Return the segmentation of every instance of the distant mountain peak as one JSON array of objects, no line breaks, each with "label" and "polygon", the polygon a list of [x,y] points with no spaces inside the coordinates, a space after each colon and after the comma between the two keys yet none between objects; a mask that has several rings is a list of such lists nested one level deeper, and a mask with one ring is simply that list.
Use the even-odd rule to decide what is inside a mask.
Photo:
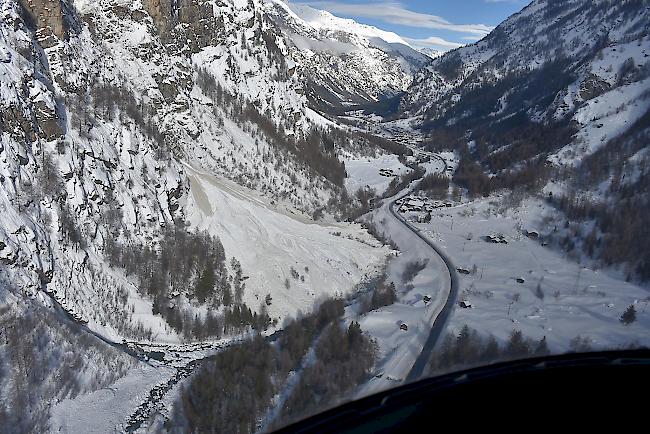
[{"label": "distant mountain peak", "polygon": [[395,43],[410,46],[410,44],[394,32],[385,31],[370,25],[362,24],[350,19],[338,17],[327,11],[316,9],[306,4],[298,2],[285,2],[281,0],[268,0],[274,2],[280,2],[286,4],[289,9],[298,17],[315,29],[322,30],[337,31],[354,34],[371,38],[378,38],[390,44]]},{"label": "distant mountain peak", "polygon": [[290,55],[302,69],[308,90],[307,95],[312,107],[322,112],[339,113],[354,105],[372,103],[395,96],[409,88],[415,74],[430,61],[430,57],[414,49],[399,35],[348,19],[337,17],[329,12],[317,9],[303,3],[278,0],[265,0],[266,11],[278,28],[292,44]]},{"label": "distant mountain peak", "polygon": [[418,51],[423,54],[431,58],[432,59],[436,59],[442,56],[447,52],[428,47],[420,47],[422,48],[417,48]]}]

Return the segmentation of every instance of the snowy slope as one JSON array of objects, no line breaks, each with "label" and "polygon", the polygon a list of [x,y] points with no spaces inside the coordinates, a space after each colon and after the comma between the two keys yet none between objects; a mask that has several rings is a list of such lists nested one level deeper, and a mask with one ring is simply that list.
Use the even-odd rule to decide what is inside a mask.
[{"label": "snowy slope", "polygon": [[444,55],[446,53],[443,51],[438,50],[431,48],[426,47],[424,48],[420,48],[419,51],[433,59],[436,59]]},{"label": "snowy slope", "polygon": [[[543,240],[527,238],[524,231],[537,231],[541,234],[552,233],[562,220],[553,208],[540,199],[526,199],[517,208],[509,205],[511,198],[506,194],[498,194],[488,198],[454,203],[452,207],[439,207],[433,210],[430,223],[418,223],[417,218],[427,214],[422,212],[399,212],[419,233],[440,247],[457,267],[468,272],[460,274],[459,301],[466,301],[472,308],[465,309],[455,304],[446,332],[456,334],[466,325],[484,335],[491,335],[504,344],[514,330],[522,331],[525,336],[538,340],[545,336],[552,354],[575,350],[576,339],[596,350],[650,345],[648,330],[650,326],[649,294],[647,284],[627,282],[620,269],[600,268],[596,262],[583,258],[579,259],[543,245]],[[358,397],[402,384],[421,350],[431,325],[445,302],[449,284],[445,266],[418,237],[393,217],[385,204],[368,216],[386,236],[395,241],[401,253],[388,262],[388,278],[397,288],[398,302],[357,317],[354,312],[349,313],[350,318],[359,320],[364,330],[378,342],[379,361],[374,368],[372,378],[358,389]],[[402,277],[406,264],[414,261],[428,261],[411,282],[404,282]],[[629,305],[634,305],[637,313],[636,322],[627,325],[620,322],[620,318]],[[503,234],[508,244],[485,242],[485,235]],[[430,162],[430,173],[442,173],[446,166],[436,159],[437,166]],[[434,205],[438,200],[418,198],[419,202]],[[432,298],[429,304],[422,302],[425,294]],[[400,330],[399,325],[408,324],[408,331]]]},{"label": "snowy slope", "polygon": [[304,4],[292,2],[284,2],[281,0],[269,0],[279,5],[285,4],[295,16],[301,19],[315,29],[333,32],[344,32],[370,38],[379,38],[388,43],[396,43],[409,46],[407,42],[397,34],[379,29],[375,27],[358,23],[351,19],[339,18],[324,10],[319,10]]},{"label": "snowy slope", "polygon": [[[571,350],[571,341],[578,336],[586,339],[594,349],[615,349],[631,345],[644,346],[650,345],[650,312],[647,308],[650,298],[647,285],[626,282],[622,273],[609,269],[600,269],[596,264],[573,261],[555,250],[542,246],[540,240],[532,240],[523,235],[523,230],[536,230],[545,233],[553,230],[554,211],[541,201],[526,199],[518,209],[504,211],[500,206],[501,196],[437,211],[430,224],[415,224],[421,231],[448,251],[457,265],[471,271],[476,267],[476,272],[461,276],[461,299],[472,303],[472,309],[457,308],[451,318],[449,331],[457,333],[465,324],[484,333],[494,335],[499,341],[506,342],[512,330],[521,330],[525,335],[539,341],[545,335],[552,353],[561,353]],[[623,325],[618,319],[630,304],[636,305],[637,321],[630,325]],[[504,234],[509,244],[487,243],[482,237],[491,234]],[[535,296],[539,284],[543,297]]]},{"label": "snowy slope", "polygon": [[302,4],[277,0],[267,0],[266,5],[269,15],[291,44],[291,54],[307,82],[307,95],[312,106],[321,110],[335,113],[350,105],[377,101],[384,98],[391,97],[405,90],[411,83],[413,75],[431,59],[410,47],[408,43],[396,34],[358,23],[352,20],[339,18],[327,12]]},{"label": "snowy slope", "polygon": [[[272,205],[267,199],[235,184],[190,167],[191,196],[189,205],[193,211],[187,216],[193,225],[219,235],[227,251],[235,252],[248,276],[245,300],[248,305],[257,306],[268,293],[274,298],[269,310],[273,317],[283,318],[308,311],[320,297],[346,294],[358,282],[364,278],[378,273],[389,250],[379,247],[379,243],[358,227],[343,224],[315,222],[308,216]],[[293,267],[301,277],[295,278],[290,274]]]},{"label": "snowy slope", "polygon": [[410,171],[410,169],[401,163],[396,155],[388,154],[375,156],[344,156],[348,176],[345,183],[346,189],[351,193],[355,193],[360,189],[369,187],[375,190],[378,196],[384,193],[393,179]]},{"label": "snowy slope", "polygon": [[[309,217],[315,208],[335,209],[343,187],[327,177],[327,164],[344,173],[335,152],[346,143],[335,143],[326,151],[312,133],[335,126],[311,108],[285,40],[265,14],[262,1],[127,2],[116,0],[55,2],[37,0],[30,2],[5,1],[0,4],[0,211],[0,317],[4,328],[16,329],[24,315],[54,315],[23,339],[39,360],[53,360],[45,367],[55,376],[37,387],[22,387],[31,380],[15,369],[2,378],[3,389],[13,393],[0,396],[0,411],[17,398],[33,400],[23,410],[39,423],[23,431],[44,432],[51,404],[42,401],[68,398],[54,409],[53,429],[76,433],[82,426],[104,431],[117,429],[149,393],[154,383],[165,382],[175,370],[153,369],[101,341],[126,341],[153,351],[167,351],[179,366],[211,350],[182,345],[188,339],[163,316],[137,277],[112,264],[108,247],[161,250],[166,229],[185,224],[188,232],[203,229],[222,240],[230,276],[234,273],[231,259],[239,259],[246,284],[242,300],[254,310],[266,309],[279,326],[286,317],[310,310],[318,296],[348,293],[366,275],[375,274],[388,252],[358,226],[337,222],[327,213],[317,224]],[[194,318],[205,316],[208,307],[188,298],[200,274],[194,273],[187,288],[175,288],[174,301],[165,299],[164,309]],[[0,345],[0,358],[13,363],[12,348]],[[126,375],[111,389],[100,389]]]},{"label": "snowy slope", "polygon": [[[449,52],[418,73],[401,106],[413,116],[422,116],[425,127],[430,130],[456,129],[462,131],[496,128],[507,131],[515,125],[524,125],[528,122],[544,125],[574,126],[580,132],[561,153],[557,161],[573,162],[586,153],[592,153],[605,141],[621,133],[648,109],[647,79],[650,75],[650,40],[646,31],[650,25],[650,5],[642,1],[575,0],[563,2],[536,0],[500,25],[489,35],[477,43]],[[552,151],[558,151],[557,144],[548,144]]]},{"label": "snowy slope", "polygon": [[[309,161],[298,159],[298,153],[279,148],[276,143],[304,135],[314,128],[327,128],[329,123],[308,107],[299,76],[294,75],[284,40],[264,16],[261,2],[225,1],[216,6],[194,1],[174,12],[167,2],[78,1],[63,10],[37,9],[45,3],[35,2],[32,12],[42,19],[44,28],[35,31],[27,26],[19,2],[2,2],[0,85],[1,92],[0,201],[4,216],[0,224],[0,272],[24,295],[36,296],[49,304],[48,294],[78,318],[89,322],[90,328],[109,338],[179,340],[161,317],[152,313],[152,301],[143,296],[136,279],[107,264],[105,245],[107,239],[123,244],[142,243],[155,249],[164,228],[178,221],[191,221],[190,229],[205,227],[225,241],[227,257],[244,257],[254,249],[247,236],[274,220],[277,242],[268,254],[285,258],[269,269],[253,270],[260,257],[248,257],[244,273],[252,275],[245,296],[255,309],[261,304],[257,297],[278,292],[275,315],[281,317],[311,308],[315,295],[348,291],[384,252],[365,243],[368,238],[356,228],[336,227],[336,231],[364,241],[335,238],[327,228],[315,240],[304,236],[300,242],[284,238],[296,232],[306,234],[311,226],[307,217],[299,224],[282,216],[288,212],[313,211],[337,196],[339,189],[312,168]],[[196,176],[181,161],[204,173],[244,185],[251,194],[220,221],[203,225],[191,185]],[[310,242],[322,243],[322,253],[305,259],[314,278],[295,285],[302,291],[281,309],[281,301],[288,300],[282,276],[308,251]],[[248,220],[249,198],[261,194],[285,211],[266,210],[263,218]],[[357,253],[364,263],[339,263],[349,250]],[[221,197],[218,187],[210,186],[208,197]],[[248,112],[255,111],[270,123],[262,123]],[[47,32],[58,27],[67,30],[59,35]]]}]

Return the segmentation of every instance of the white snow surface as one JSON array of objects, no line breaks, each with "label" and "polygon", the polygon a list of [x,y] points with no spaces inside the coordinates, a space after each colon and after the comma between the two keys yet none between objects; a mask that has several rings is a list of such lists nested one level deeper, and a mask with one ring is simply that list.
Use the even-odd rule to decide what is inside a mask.
[{"label": "white snow surface", "polygon": [[620,135],[626,131],[650,109],[650,78],[618,87],[594,99],[588,101],[578,109],[573,118],[581,128],[573,141],[548,159],[553,162],[573,165],[577,165],[585,155],[592,154],[610,140]]},{"label": "white snow surface", "polygon": [[[396,43],[411,46],[401,37],[393,32],[385,31],[372,26],[359,23],[351,19],[340,18],[335,16],[328,11],[315,9],[307,4],[298,2],[291,1],[286,3],[289,9],[298,17],[315,29],[324,29],[332,31],[343,31],[360,35],[372,38],[379,38],[388,43]],[[282,0],[269,0],[278,3],[283,3]]]},{"label": "white snow surface", "polygon": [[[538,200],[525,200],[520,208],[501,214],[495,214],[495,206],[490,204],[493,198],[436,211],[430,224],[416,224],[431,240],[446,250],[456,266],[472,270],[475,264],[477,268],[476,274],[461,275],[459,299],[471,302],[473,309],[456,308],[450,320],[448,331],[457,332],[466,324],[484,334],[492,334],[501,342],[506,341],[513,330],[521,330],[525,336],[538,340],[546,336],[551,352],[558,353],[569,351],[571,340],[579,335],[589,339],[594,349],[614,349],[629,345],[650,345],[650,310],[647,305],[650,300],[649,287],[626,282],[623,273],[606,269],[596,269],[588,263],[582,265],[561,253],[523,235],[524,230],[549,231],[553,229],[544,217],[553,212]],[[623,325],[618,319],[630,304],[636,305],[637,321],[629,325]],[[484,241],[481,237],[490,234],[504,234],[509,244],[494,244]],[[537,298],[534,293],[539,283],[544,294],[544,299]],[[513,301],[513,295],[519,293],[520,301]],[[519,277],[524,279],[524,284],[516,283]]]},{"label": "white snow surface", "polygon": [[[327,94],[344,106],[361,102],[376,101],[386,96],[391,96],[406,90],[411,83],[415,72],[432,59],[414,49],[402,38],[393,32],[389,32],[348,19],[339,18],[330,13],[299,2],[288,2],[281,0],[264,0],[266,13],[271,17],[286,38],[290,56],[307,83],[315,83],[318,87],[312,90],[320,106],[320,93]],[[326,98],[327,103],[331,104],[332,100]]]},{"label": "white snow surface", "polygon": [[[273,205],[262,196],[233,183],[188,166],[191,181],[190,212],[187,216],[193,225],[219,235],[226,251],[238,258],[248,276],[244,300],[249,306],[259,306],[268,292],[273,296],[273,302],[269,309],[271,316],[282,318],[311,310],[315,300],[324,295],[345,295],[365,276],[375,274],[381,267],[388,250],[380,247],[378,242],[359,226],[329,222],[316,222],[296,211],[284,209],[279,205]],[[292,278],[290,272],[292,266],[305,280]],[[290,288],[284,287],[288,279]]]},{"label": "white snow surface", "polygon": [[74,399],[66,399],[55,405],[52,410],[51,432],[67,434],[85,433],[90,434],[101,434],[121,432],[127,417],[135,410],[148,394],[150,389],[171,377],[175,370],[171,368],[154,368],[142,362],[138,367],[109,387],[94,392],[86,395],[81,395]]},{"label": "white snow surface", "polygon": [[[382,207],[373,213],[372,219],[397,245],[401,253],[389,263],[387,272],[390,280],[395,283],[399,300],[395,304],[378,309],[363,316],[360,320],[360,325],[371,337],[376,339],[379,346],[378,363],[373,371],[374,376],[369,382],[360,388],[358,395],[368,395],[399,384],[404,381],[422,350],[435,320],[440,313],[448,297],[451,287],[450,276],[442,259],[421,239],[412,232],[390,213],[388,200]],[[426,261],[426,267],[416,275],[412,282],[404,282],[402,276],[405,266],[410,262]],[[407,324],[408,330],[404,331],[399,328],[402,323]],[[425,305],[423,298],[428,295],[432,300]]]},{"label": "white snow surface", "polygon": [[395,154],[384,154],[373,157],[371,156],[367,157],[347,155],[343,157],[348,176],[345,181],[345,186],[349,193],[353,194],[360,189],[367,187],[375,189],[377,194],[381,195],[388,187],[393,178],[388,176],[381,176],[380,169],[390,170],[394,175],[402,175],[412,170],[403,165]]}]

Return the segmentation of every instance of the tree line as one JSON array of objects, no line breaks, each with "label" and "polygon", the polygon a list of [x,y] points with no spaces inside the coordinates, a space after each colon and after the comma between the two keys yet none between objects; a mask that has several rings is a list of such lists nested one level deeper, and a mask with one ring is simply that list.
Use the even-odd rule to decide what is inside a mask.
[{"label": "tree line", "polygon": [[519,190],[532,194],[537,192],[548,180],[551,172],[544,159],[538,158],[520,164],[518,168],[510,170],[504,170],[489,176],[484,167],[480,164],[467,152],[463,152],[457,169],[452,178],[454,183],[461,187],[466,189],[470,197],[486,197],[499,190]]},{"label": "tree line", "polygon": [[[629,278],[635,276],[644,281],[650,280],[650,233],[646,216],[650,214],[650,162],[647,156],[635,163],[630,163],[630,159],[636,155],[650,143],[650,111],[647,111],[627,132],[611,140],[591,155],[587,156],[576,169],[568,170],[565,176],[570,180],[572,188],[567,194],[548,198],[548,202],[563,212],[568,220],[574,222],[595,222],[595,227],[589,231],[578,231],[571,240],[565,240],[564,245],[570,250],[577,247],[576,241],[581,242],[584,252],[589,256],[599,260],[606,266],[623,264]],[[601,200],[576,193],[594,188],[606,181],[609,185]]]},{"label": "tree line", "polygon": [[375,344],[364,334],[358,322],[352,321],[345,329],[337,322],[329,325],[315,347],[316,360],[304,370],[297,385],[285,403],[280,415],[273,426],[277,427],[283,426],[292,422],[326,410],[342,402],[361,384],[367,379],[371,368],[375,362],[376,352]]},{"label": "tree line", "polygon": [[[358,381],[363,366],[368,366],[368,361],[357,363],[353,357],[365,354],[361,350],[368,347],[367,340],[357,323],[352,323],[345,332],[339,325],[344,313],[344,302],[340,299],[326,299],[312,313],[287,322],[279,339],[274,344],[258,334],[252,339],[241,344],[231,346],[207,360],[182,388],[179,397],[175,403],[170,420],[165,425],[165,429],[171,432],[204,432],[249,433],[258,431],[258,424],[271,407],[273,398],[282,388],[290,372],[298,370],[303,359],[316,340],[317,336],[322,335],[315,349],[318,360],[329,365],[331,370],[345,376],[333,382],[330,376],[325,382],[338,391],[351,387],[350,380]],[[303,404],[310,405],[315,404],[312,396]],[[331,387],[318,380],[319,387]],[[304,386],[298,386],[299,393],[305,393]],[[294,403],[294,391],[288,401]],[[304,372],[310,379],[312,374]],[[348,384],[342,384],[343,378]]]},{"label": "tree line", "polygon": [[[121,244],[111,237],[104,240],[104,252],[110,266],[124,269],[127,276],[134,276],[138,282],[139,291],[153,301],[153,313],[161,315],[174,330],[188,339],[214,337],[240,332],[250,328],[258,330],[266,329],[271,323],[266,304],[262,303],[258,312],[254,312],[242,300],[245,288],[244,278],[241,265],[234,257],[229,263],[234,274],[229,274],[225,250],[220,240],[204,231],[191,232],[181,223],[163,229],[159,242],[153,247],[134,240]],[[206,315],[193,314],[180,303],[181,295],[187,297],[190,301],[208,307]]]},{"label": "tree line", "polygon": [[255,105],[248,101],[231,94],[220,85],[209,72],[200,69],[197,73],[197,84],[208,97],[212,98],[219,106],[228,110],[235,120],[241,123],[250,123],[257,126],[271,145],[275,148],[291,154],[298,161],[315,173],[322,176],[340,188],[345,180],[345,167],[336,154],[333,141],[327,131],[314,127],[306,134],[298,137],[286,135],[283,131],[283,127],[273,122],[269,113],[262,113]]},{"label": "tree line", "polygon": [[359,314],[367,313],[378,309],[382,307],[393,305],[397,300],[397,291],[394,282],[388,282],[386,274],[384,275],[370,293],[361,298]]},{"label": "tree line", "polygon": [[[432,355],[427,366],[427,376],[435,376],[500,362],[530,358],[547,356],[551,354],[546,335],[537,341],[526,336],[519,330],[513,330],[505,343],[500,343],[491,335],[486,337],[465,324],[457,334],[449,333],[445,336],[441,345]],[[594,351],[591,339],[585,336],[577,335],[569,343],[569,348],[568,352],[585,353]],[[634,306],[630,305],[619,319],[625,326],[635,321]],[[638,344],[633,343],[621,346],[621,348],[638,348]]]},{"label": "tree line", "polygon": [[429,362],[428,369],[428,376],[439,375],[446,372],[455,371],[502,361],[519,359],[538,356],[544,356],[550,354],[546,338],[544,337],[538,341],[525,337],[521,331],[513,330],[506,344],[500,344],[493,336],[485,337],[465,324],[457,335],[450,333],[445,336],[439,349],[434,352]]},{"label": "tree line", "polygon": [[449,190],[450,180],[448,176],[442,174],[434,173],[426,175],[422,178],[419,184],[419,189],[424,191],[431,197],[438,199],[443,199],[447,197]]}]

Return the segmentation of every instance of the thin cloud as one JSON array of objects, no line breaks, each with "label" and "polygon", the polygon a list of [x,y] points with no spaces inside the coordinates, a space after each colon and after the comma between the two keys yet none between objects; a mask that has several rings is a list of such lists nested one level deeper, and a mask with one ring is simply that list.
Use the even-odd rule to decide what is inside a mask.
[{"label": "thin cloud", "polygon": [[484,24],[455,24],[450,22],[439,16],[412,11],[407,9],[401,4],[397,2],[367,3],[364,4],[358,3],[353,4],[336,1],[305,1],[300,3],[328,11],[335,14],[342,14],[360,17],[377,19],[387,23],[412,27],[440,30],[444,30],[480,36],[485,36],[495,28]]},{"label": "thin cloud", "polygon": [[442,38],[434,36],[432,36],[424,39],[410,38],[403,37],[407,42],[412,45],[419,48],[432,48],[437,49],[442,51],[446,51],[458,48],[464,46],[464,44],[448,41]]}]

